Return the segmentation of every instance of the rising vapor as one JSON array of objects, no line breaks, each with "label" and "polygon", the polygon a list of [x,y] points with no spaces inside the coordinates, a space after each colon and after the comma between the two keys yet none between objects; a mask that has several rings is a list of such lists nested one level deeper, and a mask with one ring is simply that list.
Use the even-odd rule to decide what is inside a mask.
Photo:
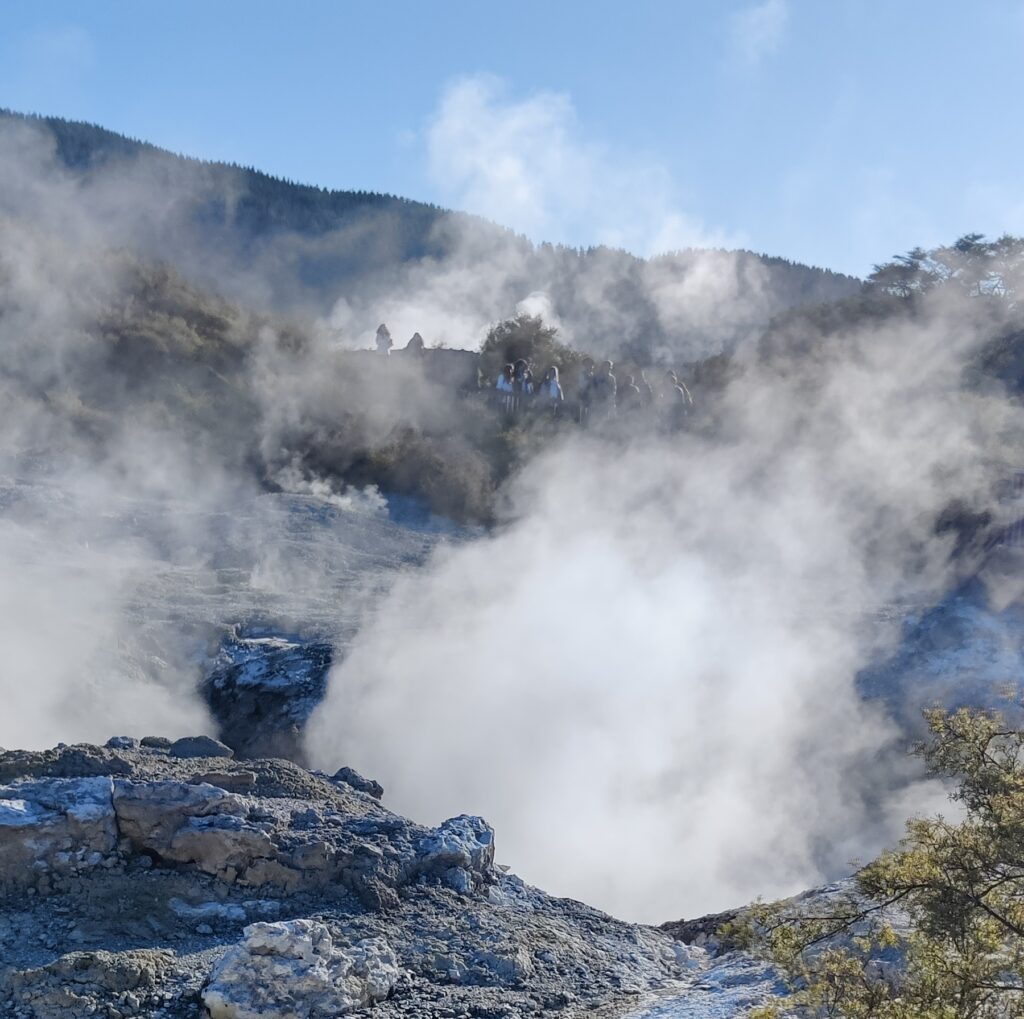
[{"label": "rising vapor", "polygon": [[431,819],[465,808],[485,813],[501,833],[504,858],[532,881],[634,919],[652,921],[729,907],[756,897],[786,894],[842,874],[898,837],[907,812],[934,807],[942,791],[919,780],[905,757],[905,739],[877,704],[862,703],[854,683],[871,650],[866,621],[895,599],[936,596],[950,582],[950,539],[931,537],[931,525],[952,492],[984,492],[988,459],[1020,414],[997,398],[965,394],[960,385],[961,366],[979,337],[951,313],[927,324],[850,332],[825,357],[774,369],[748,350],[746,375],[729,390],[726,435],[665,441],[644,435],[624,444],[582,435],[532,461],[515,486],[507,523],[488,539],[437,554],[430,568],[398,584],[332,678],[328,697],[312,727],[313,754],[325,768],[346,760],[381,779],[398,809]]}]

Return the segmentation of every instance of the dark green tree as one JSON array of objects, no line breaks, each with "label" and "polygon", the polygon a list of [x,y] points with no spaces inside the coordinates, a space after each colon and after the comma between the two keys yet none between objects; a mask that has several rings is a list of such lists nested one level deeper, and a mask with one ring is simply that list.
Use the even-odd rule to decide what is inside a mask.
[{"label": "dark green tree", "polygon": [[561,370],[574,370],[584,355],[580,352],[571,349],[558,341],[556,328],[545,324],[542,317],[521,313],[514,317],[500,322],[491,328],[481,348],[481,370],[488,382],[493,382],[504,365],[522,358],[530,363],[536,372],[542,373],[551,365],[557,366]]},{"label": "dark green tree", "polygon": [[866,281],[867,290],[902,298],[911,298],[946,288],[952,288],[967,297],[997,297],[1015,303],[1020,293],[1024,268],[1024,238],[1005,235],[994,241],[986,241],[982,234],[972,233],[963,236],[951,245],[927,249],[918,247],[885,263],[877,265]]},{"label": "dark green tree", "polygon": [[[928,713],[933,739],[919,748],[933,775],[958,779],[953,797],[963,811],[962,819],[921,818],[910,821],[901,848],[884,854],[857,874],[858,895],[820,915],[795,915],[793,905],[756,907],[742,933],[764,932],[770,955],[790,977],[793,996],[750,1014],[762,1018],[789,1015],[859,1019],[1018,1019],[1024,1015],[1024,733],[994,713],[965,710]],[[910,922],[905,929],[891,922],[896,910]]]}]

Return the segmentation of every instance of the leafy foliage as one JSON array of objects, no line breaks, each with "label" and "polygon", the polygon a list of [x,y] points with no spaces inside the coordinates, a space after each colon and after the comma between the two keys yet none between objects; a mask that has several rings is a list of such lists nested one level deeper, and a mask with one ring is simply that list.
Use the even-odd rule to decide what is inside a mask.
[{"label": "leafy foliage", "polygon": [[[744,929],[748,939],[763,938],[770,954],[788,975],[794,992],[791,998],[751,1013],[762,1018],[787,1014],[856,1019],[1009,1019],[1024,1016],[1024,732],[1005,724],[998,714],[963,709],[951,715],[936,710],[927,715],[933,738],[918,749],[934,775],[959,779],[953,798],[963,807],[964,818],[956,823],[941,817],[911,820],[899,849],[884,854],[857,874],[858,894],[825,915],[796,916],[782,905],[755,908]],[[910,933],[899,933],[890,920],[900,910],[910,919]]]},{"label": "leafy foliage", "polygon": [[959,238],[954,244],[926,250],[919,247],[886,263],[876,265],[866,282],[867,289],[902,298],[907,298],[951,287],[970,297],[999,297],[1015,304],[1024,283],[1024,238],[1005,235],[993,241],[986,241],[982,234],[972,233]]},{"label": "leafy foliage", "polygon": [[516,316],[498,323],[490,329],[480,351],[481,371],[488,382],[493,383],[504,365],[522,359],[532,365],[535,372],[541,375],[549,366],[557,366],[561,370],[578,365],[585,355],[564,345],[557,340],[557,329],[544,323],[542,317],[521,313]]}]

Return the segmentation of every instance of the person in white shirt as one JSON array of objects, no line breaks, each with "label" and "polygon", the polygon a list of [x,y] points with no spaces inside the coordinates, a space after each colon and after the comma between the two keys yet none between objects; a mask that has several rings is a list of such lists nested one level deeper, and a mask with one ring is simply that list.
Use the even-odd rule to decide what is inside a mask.
[{"label": "person in white shirt", "polygon": [[506,416],[510,417],[514,415],[516,410],[516,398],[514,390],[514,369],[512,364],[506,364],[499,373],[495,386],[497,397],[496,403]]},{"label": "person in white shirt", "polygon": [[506,364],[499,374],[495,387],[498,392],[503,393],[513,393],[513,379],[514,369],[512,364]]},{"label": "person in white shirt", "polygon": [[541,384],[540,391],[540,395],[551,405],[557,407],[564,399],[559,380],[559,372],[557,366],[551,366],[547,371]]}]

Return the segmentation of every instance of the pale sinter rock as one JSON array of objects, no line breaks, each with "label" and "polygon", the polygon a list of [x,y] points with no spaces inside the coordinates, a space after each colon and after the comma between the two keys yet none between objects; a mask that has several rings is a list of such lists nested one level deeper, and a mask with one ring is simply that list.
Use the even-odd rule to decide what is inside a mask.
[{"label": "pale sinter rock", "polygon": [[77,779],[32,779],[0,787],[0,889],[30,886],[43,872],[68,873],[100,864],[114,850],[118,835],[112,798],[112,783],[110,777],[89,777]]},{"label": "pale sinter rock", "polygon": [[400,974],[394,952],[383,938],[366,938],[346,947],[335,943],[328,926],[315,921],[302,919],[283,922],[253,924],[245,928],[243,940],[226,954],[215,967],[201,997],[212,1019],[278,1019],[285,1015],[299,1019],[327,1019],[382,1000],[389,994]]},{"label": "pale sinter rock", "polygon": [[460,815],[445,821],[431,833],[421,839],[417,847],[417,870],[422,875],[437,878],[460,893],[466,894],[494,879],[494,830],[482,817],[470,815]]}]

